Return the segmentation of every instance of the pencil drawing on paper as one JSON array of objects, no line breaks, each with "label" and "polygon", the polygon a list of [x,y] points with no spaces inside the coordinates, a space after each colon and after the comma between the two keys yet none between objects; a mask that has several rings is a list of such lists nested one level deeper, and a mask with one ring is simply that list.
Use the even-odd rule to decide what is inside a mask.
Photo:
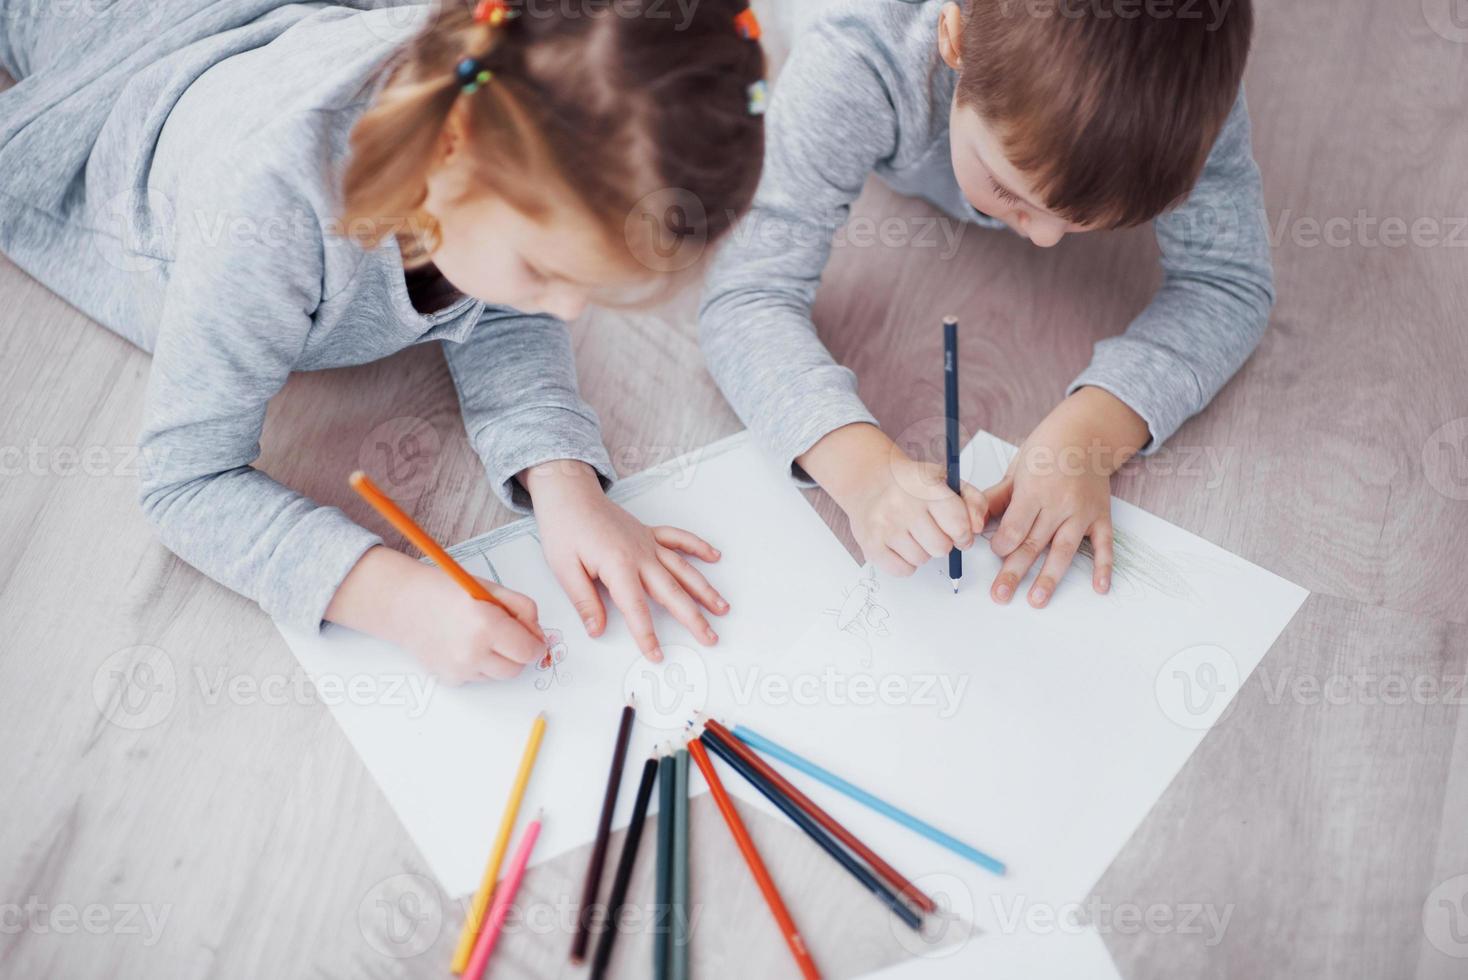
[{"label": "pencil drawing on paper", "polygon": [[[1129,598],[1139,598],[1151,592],[1177,599],[1193,601],[1201,598],[1193,586],[1182,563],[1127,532],[1115,529],[1113,541],[1114,562],[1113,585],[1119,595]],[[1077,554],[1089,563],[1094,563],[1094,550],[1088,538],[1082,544]]]},{"label": "pencil drawing on paper", "polygon": [[537,674],[534,684],[538,690],[549,690],[552,686],[571,683],[570,672],[562,666],[567,652],[567,646],[560,630],[553,628],[545,629],[547,645],[546,652],[536,663]]},{"label": "pencil drawing on paper", "polygon": [[885,637],[891,634],[888,624],[890,611],[876,600],[876,594],[879,589],[874,567],[869,567],[851,588],[844,592],[840,607],[823,610],[824,615],[834,616],[835,627],[838,631],[855,637],[862,641],[865,652],[861,659],[862,667],[871,667],[873,659],[872,637]]}]

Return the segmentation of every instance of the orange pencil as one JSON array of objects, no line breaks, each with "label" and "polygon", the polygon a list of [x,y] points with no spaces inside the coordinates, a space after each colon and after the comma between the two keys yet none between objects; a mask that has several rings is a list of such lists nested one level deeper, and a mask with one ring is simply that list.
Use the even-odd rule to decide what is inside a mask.
[{"label": "orange pencil", "polygon": [[808,980],[819,980],[820,974],[754,843],[721,782],[704,747],[696,738],[687,744],[688,751],[703,775],[733,837],[761,890],[781,930],[803,976]]},{"label": "orange pencil", "polygon": [[513,612],[502,602],[496,598],[472,575],[467,571],[363,472],[355,471],[349,478],[349,485],[370,504],[391,524],[441,569],[448,574],[474,599],[493,604],[513,616]]}]

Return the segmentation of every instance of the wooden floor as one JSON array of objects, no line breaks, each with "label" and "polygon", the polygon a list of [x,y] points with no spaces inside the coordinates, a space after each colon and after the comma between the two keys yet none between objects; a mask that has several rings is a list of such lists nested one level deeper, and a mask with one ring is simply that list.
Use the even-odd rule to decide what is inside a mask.
[{"label": "wooden floor", "polygon": [[[1096,888],[1105,939],[1124,977],[1440,979],[1467,975],[1468,929],[1468,337],[1468,102],[1468,30],[1455,28],[1448,0],[1262,0],[1248,87],[1278,274],[1279,304],[1261,349],[1206,413],[1183,428],[1166,451],[1117,481],[1117,494],[1308,587],[1315,593]],[[133,452],[149,362],[0,259],[0,726],[4,819],[0,826],[0,976],[442,977],[461,910],[427,878],[424,864],[324,707],[280,687],[296,664],[260,611],[176,560],[153,538],[136,505]],[[935,322],[955,310],[966,322],[964,423],[1018,442],[1086,361],[1090,346],[1140,310],[1157,281],[1155,248],[1146,232],[1080,237],[1047,252],[970,227],[956,249],[843,248],[835,259],[816,310],[822,336],[862,377],[862,394],[891,433],[915,431],[937,412]],[[441,539],[457,540],[505,521],[465,440],[440,352],[420,347],[377,365],[295,377],[272,407],[260,465],[277,477],[366,520],[342,484],[375,427],[404,416],[427,420],[441,443],[417,516]],[[630,473],[738,428],[700,363],[689,300],[656,317],[589,316],[575,327],[581,378],[620,469]],[[838,977],[907,956],[871,903],[793,830],[744,808],[821,961]],[[702,977],[784,976],[787,956],[733,849],[705,799],[693,811],[697,878],[694,966]],[[535,869],[526,886],[538,916],[517,927],[498,954],[504,976],[565,977],[563,921],[586,856],[578,851]],[[174,669],[136,716],[100,712],[93,691],[140,644],[164,650]],[[1230,915],[1223,938],[1132,924],[1106,911],[1157,906],[1176,911],[1203,904]],[[932,210],[871,186],[857,213],[927,221]],[[613,973],[630,978],[645,973],[646,938],[622,941]],[[764,6],[776,51],[789,18]],[[633,897],[651,901],[647,861]],[[1395,245],[1389,221],[1415,230]],[[845,535],[827,499],[812,498]]]}]

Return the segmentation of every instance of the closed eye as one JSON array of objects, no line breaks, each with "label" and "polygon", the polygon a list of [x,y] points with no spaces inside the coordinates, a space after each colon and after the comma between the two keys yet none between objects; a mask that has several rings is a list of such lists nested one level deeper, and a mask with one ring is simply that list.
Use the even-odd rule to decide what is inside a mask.
[{"label": "closed eye", "polygon": [[996,196],[1003,202],[1012,205],[1019,205],[1023,203],[1021,199],[991,177],[990,179],[991,187]]}]

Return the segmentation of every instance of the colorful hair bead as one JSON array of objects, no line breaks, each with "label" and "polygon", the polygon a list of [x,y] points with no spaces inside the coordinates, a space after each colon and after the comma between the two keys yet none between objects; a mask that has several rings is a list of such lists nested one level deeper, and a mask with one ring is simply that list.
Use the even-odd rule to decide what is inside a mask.
[{"label": "colorful hair bead", "polygon": [[466,57],[457,64],[456,71],[457,77],[464,93],[471,94],[490,81],[493,77],[493,73],[481,65],[479,61],[471,57]]},{"label": "colorful hair bead", "polygon": [[764,115],[768,102],[768,87],[766,81],[762,79],[749,85],[747,89],[748,103],[748,111],[750,115]]},{"label": "colorful hair bead", "polygon": [[746,8],[734,17],[734,24],[737,32],[747,40],[758,41],[761,36],[760,24],[752,8]]},{"label": "colorful hair bead", "polygon": [[514,16],[514,12],[510,11],[504,0],[480,0],[473,10],[473,19],[476,23],[487,24],[492,27],[497,27]]}]

